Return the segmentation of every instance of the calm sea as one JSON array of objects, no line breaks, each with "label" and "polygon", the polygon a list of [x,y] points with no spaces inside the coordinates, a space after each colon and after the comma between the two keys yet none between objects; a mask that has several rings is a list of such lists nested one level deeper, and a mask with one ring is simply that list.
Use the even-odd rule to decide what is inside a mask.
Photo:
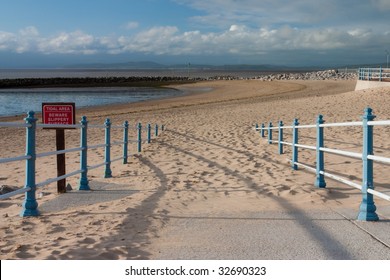
[{"label": "calm sea", "polygon": [[[115,104],[118,103],[129,103],[143,101],[153,99],[159,99],[183,94],[183,92],[171,89],[141,88],[114,88],[58,88],[52,89],[48,88],[40,89],[0,89],[0,116],[20,115],[32,110],[41,111],[41,102],[76,102],[76,108],[89,106]],[[212,78],[222,76],[227,76],[247,78],[252,78],[257,76],[284,71],[233,70],[227,69],[218,69],[220,70],[209,69],[171,68],[173,69],[142,69],[138,70],[118,69],[0,69],[0,79],[35,78],[77,78],[90,77],[94,78],[105,77],[179,77],[204,78]]]},{"label": "calm sea", "polygon": [[[153,99],[158,99],[175,96],[183,94],[183,92],[171,89],[141,88],[130,87],[126,88],[99,88],[53,88],[31,89],[0,89],[0,116],[20,115],[32,110],[37,112],[41,111],[41,106],[42,102],[76,102],[76,108],[101,105],[138,102]],[[184,69],[154,69],[150,70],[146,69],[138,70],[110,69],[0,69],[0,79],[31,78],[55,78],[59,77],[63,78],[102,77],[160,77],[164,76],[175,77],[194,77],[207,78],[219,76],[237,76],[247,78],[265,73],[260,71],[245,71]]]},{"label": "calm sea", "polygon": [[32,110],[36,112],[41,112],[42,103],[47,102],[74,102],[78,108],[100,105],[116,104],[123,103],[130,103],[154,99],[158,99],[180,95],[181,91],[171,89],[139,88],[130,87],[128,88],[55,88],[33,89],[0,89],[0,116],[20,115]]}]

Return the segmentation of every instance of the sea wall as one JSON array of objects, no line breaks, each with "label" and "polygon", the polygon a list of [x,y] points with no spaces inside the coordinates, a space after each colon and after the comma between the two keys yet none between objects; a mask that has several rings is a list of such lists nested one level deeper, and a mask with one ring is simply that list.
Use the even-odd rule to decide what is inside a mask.
[{"label": "sea wall", "polygon": [[347,73],[341,72],[341,73],[336,70],[324,70],[326,71],[321,71],[301,73],[291,73],[275,74],[263,76],[256,77],[257,79],[266,81],[279,80],[357,80],[357,73]]},{"label": "sea wall", "polygon": [[356,84],[355,91],[366,89],[374,88],[389,87],[390,87],[390,82],[386,82],[382,81],[383,82],[378,81],[374,81],[358,80]]}]

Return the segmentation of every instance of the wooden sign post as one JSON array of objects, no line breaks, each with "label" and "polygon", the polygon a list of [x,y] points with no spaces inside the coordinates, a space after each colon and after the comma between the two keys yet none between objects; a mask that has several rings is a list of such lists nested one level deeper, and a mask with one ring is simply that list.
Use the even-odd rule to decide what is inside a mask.
[{"label": "wooden sign post", "polygon": [[[61,125],[71,125],[75,124],[75,103],[42,103],[42,116],[44,124]],[[56,129],[56,150],[58,151],[65,150],[65,128],[53,128]],[[57,177],[65,175],[66,171],[65,154],[57,154]],[[58,193],[66,193],[66,179],[61,180],[57,181],[57,189]]]}]

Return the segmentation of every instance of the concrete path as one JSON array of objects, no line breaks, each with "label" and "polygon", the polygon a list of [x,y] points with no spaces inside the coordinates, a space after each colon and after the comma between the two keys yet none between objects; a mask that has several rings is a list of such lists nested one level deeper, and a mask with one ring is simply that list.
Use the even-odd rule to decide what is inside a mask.
[{"label": "concrete path", "polygon": [[189,217],[183,216],[169,217],[170,223],[161,234],[161,238],[152,245],[156,251],[152,258],[161,259],[237,259],[308,260],[313,259],[332,260],[368,259],[375,260],[390,260],[390,222],[388,214],[381,222],[356,222],[351,211],[346,209],[338,213],[331,210],[303,211],[290,209],[292,211],[273,211],[254,213],[246,213],[241,217],[232,216],[227,213],[221,213],[217,216],[195,216]]}]

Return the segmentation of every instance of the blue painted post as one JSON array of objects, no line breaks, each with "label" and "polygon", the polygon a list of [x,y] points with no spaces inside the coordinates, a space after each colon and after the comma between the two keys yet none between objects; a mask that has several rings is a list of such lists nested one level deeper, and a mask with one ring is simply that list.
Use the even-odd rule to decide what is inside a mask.
[{"label": "blue painted post", "polygon": [[278,148],[280,156],[282,153],[283,155],[283,143],[282,145],[283,139],[283,122],[281,121],[279,121],[278,136]]},{"label": "blue painted post", "polygon": [[257,122],[255,125],[255,131],[257,132],[259,130],[259,126]]},{"label": "blue painted post", "polygon": [[157,138],[158,134],[158,124],[156,124],[155,127],[155,135]]},{"label": "blue painted post", "polygon": [[88,173],[87,162],[87,136],[88,122],[86,116],[83,116],[80,122],[82,126],[80,133],[80,146],[82,150],[80,154],[80,168],[82,171],[81,176],[79,182],[79,190],[90,190],[90,186],[89,188],[87,173]]},{"label": "blue painted post", "polygon": [[265,136],[265,126],[263,122],[261,125],[261,130],[260,134],[261,132],[261,137],[264,138]]},{"label": "blue painted post", "polygon": [[324,188],[326,187],[326,183],[324,177],[324,175],[320,173],[324,171],[324,152],[319,149],[324,147],[324,134],[323,132],[324,128],[319,126],[324,123],[323,116],[319,115],[317,119],[316,127],[317,131],[316,155],[317,159],[316,164],[316,176],[315,187],[320,188]]},{"label": "blue painted post", "polygon": [[151,126],[150,122],[147,126],[147,143],[150,144],[151,142]]},{"label": "blue painted post", "polygon": [[109,118],[107,118],[104,124],[105,124],[105,147],[105,171],[104,178],[111,178],[112,176],[111,166],[110,151],[111,146],[110,139],[110,133],[111,123]]},{"label": "blue painted post", "polygon": [[129,125],[128,121],[125,121],[123,127],[124,125],[123,140],[123,164],[127,164],[128,162],[128,131]]},{"label": "blue painted post", "polygon": [[296,146],[297,143],[298,145],[298,128],[295,127],[299,125],[298,119],[294,119],[293,126],[293,134],[292,151],[292,167],[294,170],[298,170],[298,166],[294,163],[297,162],[298,162],[298,149]]},{"label": "blue painted post", "polygon": [[142,124],[140,123],[138,123],[138,128],[137,126],[138,132],[138,152],[139,154],[142,150]]},{"label": "blue painted post", "polygon": [[25,193],[25,199],[23,203],[23,208],[20,214],[21,217],[34,216],[38,216],[39,212],[37,208],[38,204],[36,200],[35,170],[36,150],[35,152],[36,142],[36,123],[37,119],[33,116],[36,114],[32,111],[29,111],[27,117],[23,120],[31,126],[26,128],[26,155],[31,157],[26,160],[26,167],[25,188],[30,188],[30,190]]},{"label": "blue painted post", "polygon": [[363,167],[362,197],[362,201],[360,205],[360,211],[358,216],[358,220],[365,221],[375,221],[379,220],[379,218],[375,211],[376,211],[376,207],[373,199],[373,195],[367,192],[368,189],[374,189],[373,178],[373,160],[368,159],[368,155],[373,155],[373,126],[369,126],[368,122],[373,120],[376,116],[372,114],[372,108],[366,108],[364,112],[363,119],[363,151],[362,155]]},{"label": "blue painted post", "polygon": [[268,128],[268,143],[271,144],[272,144],[272,130],[271,128],[273,127],[272,122],[270,122]]}]

